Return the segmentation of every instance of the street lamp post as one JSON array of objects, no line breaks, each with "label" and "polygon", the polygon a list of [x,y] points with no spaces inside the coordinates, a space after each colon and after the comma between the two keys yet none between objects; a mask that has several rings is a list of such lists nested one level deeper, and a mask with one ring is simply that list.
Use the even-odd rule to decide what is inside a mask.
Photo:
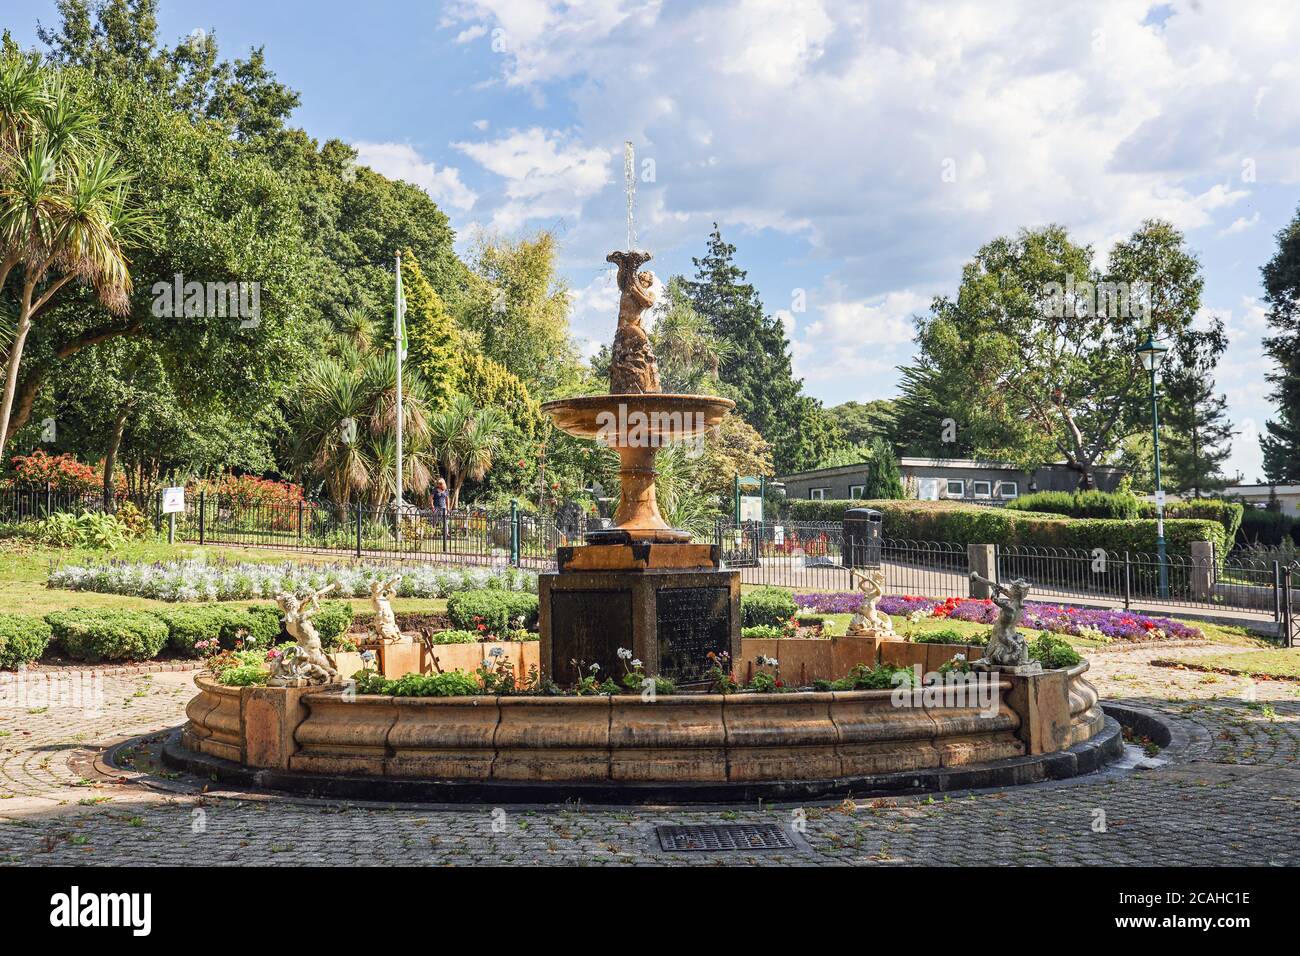
[{"label": "street lamp post", "polygon": [[1159,589],[1161,598],[1168,598],[1168,578],[1166,545],[1164,533],[1164,495],[1161,478],[1157,384],[1157,370],[1167,348],[1158,344],[1151,334],[1147,339],[1137,347],[1137,352],[1150,377],[1152,430],[1154,459],[1154,472],[1157,515],[1157,545],[1159,569]]}]

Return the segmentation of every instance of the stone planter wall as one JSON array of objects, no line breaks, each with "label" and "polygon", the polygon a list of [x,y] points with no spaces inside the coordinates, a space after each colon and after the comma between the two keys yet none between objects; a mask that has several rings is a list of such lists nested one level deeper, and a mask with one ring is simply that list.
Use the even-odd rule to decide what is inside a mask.
[{"label": "stone planter wall", "polygon": [[1020,716],[1006,705],[1012,682],[1000,682],[995,716],[981,715],[978,709],[924,704],[897,706],[892,691],[667,696],[648,703],[637,697],[526,697],[402,698],[346,695],[342,689],[225,688],[201,674],[182,739],[186,748],[248,765],[314,773],[471,781],[736,783],[824,779],[967,765],[1023,755],[1028,748],[1020,736]]}]

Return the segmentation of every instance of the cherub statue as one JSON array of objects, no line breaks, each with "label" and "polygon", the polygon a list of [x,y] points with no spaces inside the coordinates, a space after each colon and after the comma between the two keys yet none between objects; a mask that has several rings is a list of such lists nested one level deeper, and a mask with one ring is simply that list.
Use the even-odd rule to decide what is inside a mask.
[{"label": "cherub statue", "polygon": [[319,609],[319,598],[335,589],[336,585],[332,584],[324,588],[312,591],[302,600],[292,593],[283,593],[276,596],[276,601],[283,613],[285,629],[297,644],[272,667],[272,675],[268,683],[275,686],[298,686],[329,683],[338,679],[338,672],[324,653],[320,637],[310,620]]},{"label": "cherub statue", "polygon": [[606,260],[618,266],[617,283],[620,293],[618,324],[612,349],[610,371],[610,393],[615,394],[657,393],[661,391],[656,359],[645,331],[641,324],[641,313],[655,303],[654,273],[637,271],[652,258],[650,253],[642,251],[611,252]]},{"label": "cherub statue", "polygon": [[386,581],[372,580],[370,587],[370,597],[374,613],[372,629],[378,640],[384,643],[397,643],[401,641],[402,635],[396,622],[391,600],[397,597],[397,587],[403,577],[399,574]]},{"label": "cherub statue", "polygon": [[1001,609],[993,628],[983,658],[989,664],[1004,666],[1021,666],[1030,663],[1027,643],[1017,630],[1024,602],[1032,585],[1027,581],[1018,578],[1005,586],[987,579],[972,571],[969,579],[989,587],[993,595],[992,601]]},{"label": "cherub statue", "polygon": [[883,636],[895,634],[890,617],[878,610],[877,605],[883,594],[885,583],[885,573],[883,568],[862,571],[850,568],[850,583],[857,579],[857,588],[863,592],[863,602],[859,610],[852,618],[846,632],[847,636]]}]

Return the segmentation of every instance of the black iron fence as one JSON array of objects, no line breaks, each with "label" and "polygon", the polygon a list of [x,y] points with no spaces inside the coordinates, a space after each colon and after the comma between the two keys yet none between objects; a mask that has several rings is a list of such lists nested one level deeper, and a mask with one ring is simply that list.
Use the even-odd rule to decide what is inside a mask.
[{"label": "black iron fence", "polygon": [[[1300,574],[1300,561],[1249,552],[1216,554],[1206,546],[1191,554],[1156,555],[1138,552],[914,541],[881,537],[847,539],[839,522],[720,522],[695,540],[718,545],[724,566],[740,571],[743,583],[816,591],[850,591],[852,567],[884,569],[888,594],[943,598],[982,594],[970,578],[972,570],[1001,583],[1022,577],[1033,585],[1031,600],[1173,612],[1188,608],[1254,623],[1272,622],[1279,634],[1300,635]],[[581,543],[597,518],[531,512],[517,506],[494,510],[471,507],[445,510],[381,509],[311,500],[276,502],[203,494],[187,496],[182,512],[164,513],[161,492],[148,495],[118,495],[117,502],[131,501],[163,536],[190,543],[347,554],[357,557],[416,559],[457,564],[508,564],[540,570],[554,569],[556,548]],[[0,485],[0,522],[32,522],[53,513],[103,509],[102,493]]]}]

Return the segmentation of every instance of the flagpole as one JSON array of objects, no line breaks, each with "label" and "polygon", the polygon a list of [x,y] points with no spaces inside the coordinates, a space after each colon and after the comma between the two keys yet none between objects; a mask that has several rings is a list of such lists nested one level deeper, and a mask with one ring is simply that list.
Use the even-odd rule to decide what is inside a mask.
[{"label": "flagpole", "polygon": [[403,422],[402,375],[404,335],[403,299],[401,269],[401,253],[399,249],[396,259],[396,286],[394,308],[394,326],[396,357],[396,479],[395,484],[397,517],[400,522],[403,505],[403,484],[402,480],[403,448]]}]

